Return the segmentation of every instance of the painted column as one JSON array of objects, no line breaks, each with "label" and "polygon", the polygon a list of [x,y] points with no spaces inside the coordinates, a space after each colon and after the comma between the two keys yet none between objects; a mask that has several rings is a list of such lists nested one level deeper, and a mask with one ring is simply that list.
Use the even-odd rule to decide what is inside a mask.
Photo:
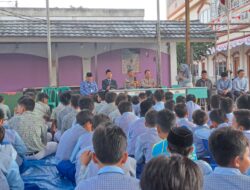
[{"label": "painted column", "polygon": [[82,62],[83,68],[82,66],[83,72],[83,74],[82,79],[85,80],[85,77],[87,72],[91,72],[91,58],[84,57],[82,58]]},{"label": "painted column", "polygon": [[177,74],[177,55],[176,46],[176,42],[170,42],[170,69],[171,73],[170,71],[171,79],[170,77],[171,81],[171,85],[176,84],[177,84],[176,78]]}]

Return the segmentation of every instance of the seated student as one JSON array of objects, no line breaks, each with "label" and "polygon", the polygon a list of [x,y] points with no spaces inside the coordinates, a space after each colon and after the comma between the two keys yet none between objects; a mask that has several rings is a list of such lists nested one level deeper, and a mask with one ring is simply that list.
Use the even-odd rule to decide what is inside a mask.
[{"label": "seated student", "polygon": [[[17,156],[17,160],[18,165],[21,165],[22,162],[24,157],[27,150],[25,145],[23,141],[16,131],[12,129],[6,128],[5,129],[5,137],[4,135],[3,143],[8,143],[12,145],[16,151],[18,155]],[[0,108],[0,128],[5,127],[3,126],[4,120],[4,113]]]},{"label": "seated student", "polygon": [[181,95],[179,95],[176,99],[176,104],[183,103],[185,104],[186,102],[186,97],[185,97]]},{"label": "seated student", "polygon": [[93,135],[93,141],[94,153],[88,152],[85,158],[82,159],[83,163],[82,168],[86,167],[92,158],[95,163],[98,164],[99,168],[98,175],[82,181],[77,185],[76,190],[84,190],[82,189],[95,190],[99,189],[106,190],[126,190],[131,189],[135,190],[140,189],[138,180],[137,179],[126,176],[122,168],[122,167],[126,162],[128,158],[128,153],[126,152],[127,146],[127,141],[125,133],[118,127],[98,127],[95,131]]},{"label": "seated student", "polygon": [[95,102],[95,113],[98,113],[103,106],[106,105],[105,98],[105,91],[99,91],[96,95],[96,97],[98,102],[99,103]]},{"label": "seated student", "polygon": [[205,147],[204,146],[203,141],[202,141],[205,134],[206,138],[204,139],[207,139],[207,134],[210,134],[211,130],[207,124],[208,118],[207,114],[205,111],[201,110],[196,110],[193,114],[193,122],[196,126],[194,131],[193,134],[194,138],[194,142],[196,149],[196,153],[198,158],[202,158],[209,155]]},{"label": "seated student", "polygon": [[[167,149],[168,143],[167,139],[169,132],[172,129],[170,128],[176,127],[176,117],[174,113],[166,109],[159,112],[158,111],[157,117],[157,121],[156,119],[157,125],[157,130],[159,137],[163,140],[153,146],[152,151],[152,156],[155,157],[162,155],[170,156],[170,154]],[[197,157],[195,151],[194,151],[190,157],[193,160],[197,160]]]},{"label": "seated student", "polygon": [[186,103],[188,114],[188,119],[191,123],[192,121],[192,115],[194,111],[202,109],[201,108],[198,104],[194,103],[196,102],[196,97],[194,95],[190,94],[189,93],[186,97]]},{"label": "seated student", "polygon": [[66,131],[65,132],[62,136],[58,145],[58,146],[55,157],[59,160],[69,160],[75,146],[80,136],[86,133],[90,133],[93,129],[92,128],[93,119],[93,115],[89,110],[86,110],[79,112],[76,117],[76,122],[75,126]]},{"label": "seated student", "polygon": [[5,102],[4,97],[0,95],[0,109],[3,110],[4,116],[4,120],[7,120],[11,118],[11,114],[9,106],[5,104]]},{"label": "seated student", "polygon": [[210,111],[208,111],[208,126],[211,126],[212,124],[209,116],[211,111],[212,110],[221,108],[220,107],[221,96],[217,94],[213,95],[212,94],[210,101]]},{"label": "seated student", "polygon": [[174,155],[169,158],[162,156],[153,159],[146,165],[141,178],[140,185],[142,190],[197,190],[201,190],[203,182],[203,177],[199,167],[191,160],[186,158],[179,155]]},{"label": "seated student", "polygon": [[103,114],[108,115],[116,109],[115,102],[115,100],[117,96],[117,94],[113,92],[107,92],[105,95],[105,100],[107,104],[102,107],[103,108],[100,108],[99,112],[96,113],[98,114]]},{"label": "seated student", "polygon": [[191,132],[192,131],[195,129],[195,125],[191,122],[188,119],[188,112],[186,104],[180,103],[178,105],[177,103],[174,110],[177,117],[177,122],[176,120],[177,127],[184,127],[184,126],[188,128]]},{"label": "seated student", "polygon": [[221,128],[213,132],[209,138],[209,149],[212,155],[219,167],[216,167],[212,174],[205,176],[203,190],[217,190],[218,188],[222,189],[239,190],[244,190],[249,189],[250,185],[250,177],[243,174],[250,168],[249,148],[249,144],[248,140],[241,131],[235,130],[231,128]]},{"label": "seated student", "polygon": [[64,96],[62,97],[64,97],[61,102],[65,106],[59,113],[58,111],[57,118],[57,130],[55,134],[55,138],[59,143],[60,139],[60,138],[62,134],[62,123],[64,116],[73,111],[73,109],[70,105],[70,101],[72,96],[71,96],[70,92],[63,92]]},{"label": "seated student", "polygon": [[236,103],[238,109],[250,109],[250,94],[244,94],[246,95],[241,95],[241,96],[237,98]]},{"label": "seated student", "polygon": [[165,105],[164,103],[165,109],[171,110],[170,111],[174,112],[175,106],[175,101],[173,100],[170,100],[166,101]]},{"label": "seated student", "polygon": [[138,98],[139,96],[139,101],[140,103],[146,100],[147,98],[146,93],[142,92],[140,94],[139,92]]},{"label": "seated student", "polygon": [[158,135],[156,127],[156,121],[157,111],[153,110],[151,110],[147,112],[145,118],[145,126],[147,127],[147,131],[141,134],[137,137],[135,148],[135,158],[137,162],[137,164],[143,164],[148,162],[152,157],[152,146],[162,140],[160,138]]},{"label": "seated student", "polygon": [[94,113],[95,108],[94,106],[94,102],[92,98],[84,96],[83,98],[82,96],[79,100],[78,104],[79,108],[81,111],[86,110],[88,110],[92,113]]},{"label": "seated student", "polygon": [[75,120],[76,116],[79,111],[79,104],[78,104],[80,97],[80,95],[73,95],[71,96],[70,105],[72,109],[71,112],[67,113],[63,118],[62,122],[61,131],[62,134],[67,130],[72,127],[72,125]]},{"label": "seated student", "polygon": [[250,143],[250,110],[244,109],[240,109],[242,110],[238,110],[233,112],[234,116],[233,122],[232,126],[236,129],[237,129],[243,132],[246,137],[247,137]]},{"label": "seated student", "polygon": [[37,102],[35,104],[34,112],[35,112],[40,116],[43,118],[50,118],[50,108],[48,104],[49,96],[45,93],[39,93],[37,96]]},{"label": "seated student", "polygon": [[[19,172],[19,168],[15,160],[16,160],[17,153],[16,152],[13,148],[11,144],[5,143],[3,143],[3,141],[5,134],[5,129],[2,127],[0,127],[0,170],[5,176],[7,180],[8,184],[10,190],[23,190],[24,188],[24,184]],[[4,186],[4,184],[0,184],[0,185],[1,190]]]},{"label": "seated student", "polygon": [[214,109],[216,110],[212,110],[209,115],[212,125],[211,124],[210,128],[216,128],[229,127],[228,120],[226,116],[225,112],[224,112],[220,109]]},{"label": "seated student", "polygon": [[145,125],[145,116],[146,114],[152,107],[153,106],[152,101],[148,100],[143,101],[140,105],[140,115],[141,117],[135,121],[130,124],[128,131],[127,140],[128,138],[128,150],[129,156],[134,157],[135,153],[135,146],[137,137],[141,134],[146,132],[147,130],[146,126]]},{"label": "seated student", "polygon": [[136,116],[139,116],[139,111],[140,113],[139,107],[140,109],[140,104],[139,97],[137,96],[133,96],[131,100],[132,104],[132,109]]},{"label": "seated student", "polygon": [[164,109],[164,91],[162,90],[156,90],[154,93],[153,97],[155,102],[156,102],[154,106],[153,107],[154,110],[159,111]]},{"label": "seated student", "polygon": [[15,116],[10,120],[9,119],[8,126],[12,129],[13,129],[17,132],[24,142],[27,149],[26,156],[25,154],[26,159],[37,160],[39,160],[47,156],[52,154],[56,152],[57,147],[57,143],[55,142],[47,142],[47,128],[45,124],[45,121],[40,118],[37,114],[33,112],[35,105],[35,101],[29,97],[23,96],[25,97],[21,97],[18,101],[18,109],[19,115]]},{"label": "seated student", "polygon": [[[179,154],[185,157],[187,157],[194,151],[193,142],[193,135],[191,131],[185,128],[177,128],[175,127],[170,130],[167,140],[168,140],[168,151],[172,154]],[[194,162],[199,166],[203,174],[203,175],[207,175],[211,173],[212,171],[212,169],[210,165],[204,161],[202,160],[195,160]]]},{"label": "seated student", "polygon": [[174,96],[175,95],[171,92],[169,91],[165,93],[165,101],[173,100]]},{"label": "seated student", "polygon": [[227,116],[229,126],[233,125],[232,124],[233,118],[234,117],[233,112],[233,105],[234,103],[232,99],[230,98],[221,98],[220,104],[220,108],[225,114],[226,112],[226,118]]},{"label": "seated student", "polygon": [[126,94],[122,93],[120,93],[117,97],[115,101],[116,109],[113,111],[108,115],[112,122],[115,122],[115,119],[120,116],[121,116],[121,115],[118,108],[119,103],[123,101],[128,101],[128,96]]},{"label": "seated student", "polygon": [[130,102],[126,101],[122,101],[118,106],[118,108],[120,112],[121,116],[117,118],[116,117],[115,124],[121,128],[122,128],[126,135],[127,133],[128,135],[129,125],[132,123],[138,119],[139,119],[132,111],[132,104]]}]

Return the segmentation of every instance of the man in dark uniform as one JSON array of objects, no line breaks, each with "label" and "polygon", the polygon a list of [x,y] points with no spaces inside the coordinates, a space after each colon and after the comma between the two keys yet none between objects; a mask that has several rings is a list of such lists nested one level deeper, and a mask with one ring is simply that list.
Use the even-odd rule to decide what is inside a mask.
[{"label": "man in dark uniform", "polygon": [[103,90],[108,91],[113,89],[117,89],[117,83],[116,81],[112,79],[112,73],[110,69],[107,69],[106,72],[106,77],[107,77],[106,79],[102,81],[102,88]]}]

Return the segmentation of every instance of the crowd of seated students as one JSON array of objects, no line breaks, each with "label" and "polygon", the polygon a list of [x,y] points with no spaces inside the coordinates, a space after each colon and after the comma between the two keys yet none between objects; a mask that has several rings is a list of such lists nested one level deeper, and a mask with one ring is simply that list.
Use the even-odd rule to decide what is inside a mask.
[{"label": "crowd of seated students", "polygon": [[58,173],[73,183],[77,190],[106,190],[129,190],[159,190],[181,190],[185,189],[196,190],[211,190],[220,188],[234,190],[244,190],[250,188],[250,154],[249,149],[250,141],[250,95],[244,94],[238,97],[235,101],[229,98],[218,95],[212,95],[210,101],[210,111],[204,111],[198,104],[194,95],[180,96],[175,99],[172,93],[157,89],[154,93],[147,91],[136,97],[131,97],[123,93],[106,92],[100,91],[94,97],[88,96],[75,95],[68,91],[61,93],[59,98],[60,102],[58,106],[51,111],[48,105],[48,94],[29,92],[18,100],[14,115],[10,117],[8,105],[4,105],[4,98],[0,96],[0,189],[8,189],[21,190],[25,187],[19,171],[25,160],[37,160],[46,159],[49,155],[56,160]]}]

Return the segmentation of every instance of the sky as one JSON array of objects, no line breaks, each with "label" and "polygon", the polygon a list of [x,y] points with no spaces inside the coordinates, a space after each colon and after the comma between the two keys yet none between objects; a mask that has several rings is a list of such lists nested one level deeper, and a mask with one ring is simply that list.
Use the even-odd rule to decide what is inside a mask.
[{"label": "sky", "polygon": [[[67,8],[71,6],[75,7],[92,8],[126,8],[134,9],[132,8],[139,9],[137,8],[146,10],[145,11],[145,19],[148,20],[155,20],[157,17],[157,0],[50,0],[50,7],[60,7]],[[46,5],[46,0],[18,0],[18,6],[21,7],[45,7]],[[166,19],[166,1],[168,0],[160,0],[160,7],[161,19]],[[0,7],[6,7],[15,6],[15,0],[0,0]]]}]

